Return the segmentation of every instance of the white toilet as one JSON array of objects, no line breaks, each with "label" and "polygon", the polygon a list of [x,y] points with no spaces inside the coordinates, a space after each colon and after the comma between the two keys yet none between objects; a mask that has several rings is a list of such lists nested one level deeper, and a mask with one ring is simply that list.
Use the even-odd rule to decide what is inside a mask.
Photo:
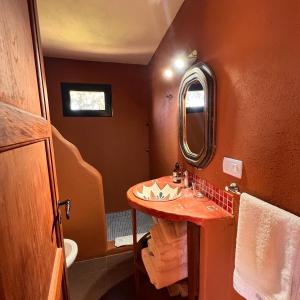
[{"label": "white toilet", "polygon": [[76,258],[78,253],[78,247],[75,241],[68,239],[64,239],[64,245],[66,261],[67,268],[68,268],[72,265]]}]

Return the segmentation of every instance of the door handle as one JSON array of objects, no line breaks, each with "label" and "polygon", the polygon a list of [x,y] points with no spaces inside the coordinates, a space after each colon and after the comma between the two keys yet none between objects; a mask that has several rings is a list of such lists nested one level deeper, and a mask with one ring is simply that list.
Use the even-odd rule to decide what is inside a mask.
[{"label": "door handle", "polygon": [[65,211],[66,217],[69,221],[70,217],[71,201],[72,200],[67,199],[65,200],[59,200],[58,203],[58,207],[62,206],[63,204],[65,207]]}]

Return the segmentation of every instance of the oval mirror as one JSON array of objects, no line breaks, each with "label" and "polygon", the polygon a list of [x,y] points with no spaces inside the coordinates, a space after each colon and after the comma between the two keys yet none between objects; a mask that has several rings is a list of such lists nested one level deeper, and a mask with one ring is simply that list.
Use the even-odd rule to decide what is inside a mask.
[{"label": "oval mirror", "polygon": [[214,130],[215,112],[215,81],[213,73],[208,66],[202,63],[198,63],[190,68],[184,75],[179,90],[179,141],[182,154],[189,163],[199,168],[203,168],[207,166],[213,156],[215,148],[215,134]]}]

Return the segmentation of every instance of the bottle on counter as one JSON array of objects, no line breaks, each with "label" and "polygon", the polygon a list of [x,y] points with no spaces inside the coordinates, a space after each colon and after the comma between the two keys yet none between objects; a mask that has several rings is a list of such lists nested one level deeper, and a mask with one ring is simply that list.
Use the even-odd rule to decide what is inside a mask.
[{"label": "bottle on counter", "polygon": [[189,174],[187,170],[183,173],[184,175],[184,187],[187,188],[189,187]]},{"label": "bottle on counter", "polygon": [[173,182],[176,183],[181,183],[182,175],[181,169],[179,164],[178,161],[175,165],[175,167],[173,171],[172,178]]}]

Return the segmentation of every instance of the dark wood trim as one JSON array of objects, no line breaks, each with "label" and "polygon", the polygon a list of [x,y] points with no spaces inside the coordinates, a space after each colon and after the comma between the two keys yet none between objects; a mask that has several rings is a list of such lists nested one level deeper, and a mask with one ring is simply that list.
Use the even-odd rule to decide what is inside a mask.
[{"label": "dark wood trim", "polygon": [[200,250],[200,226],[197,225],[190,222],[187,223],[187,237],[188,259],[188,300],[199,300],[198,295],[200,295],[199,288],[199,284]]},{"label": "dark wood trim", "polygon": [[0,119],[3,120],[0,124],[0,152],[1,152],[10,148],[14,148],[19,147],[25,144],[30,144],[30,143],[50,138],[51,134],[51,126],[49,122],[43,118],[33,114],[20,109],[8,104],[0,102]]}]

